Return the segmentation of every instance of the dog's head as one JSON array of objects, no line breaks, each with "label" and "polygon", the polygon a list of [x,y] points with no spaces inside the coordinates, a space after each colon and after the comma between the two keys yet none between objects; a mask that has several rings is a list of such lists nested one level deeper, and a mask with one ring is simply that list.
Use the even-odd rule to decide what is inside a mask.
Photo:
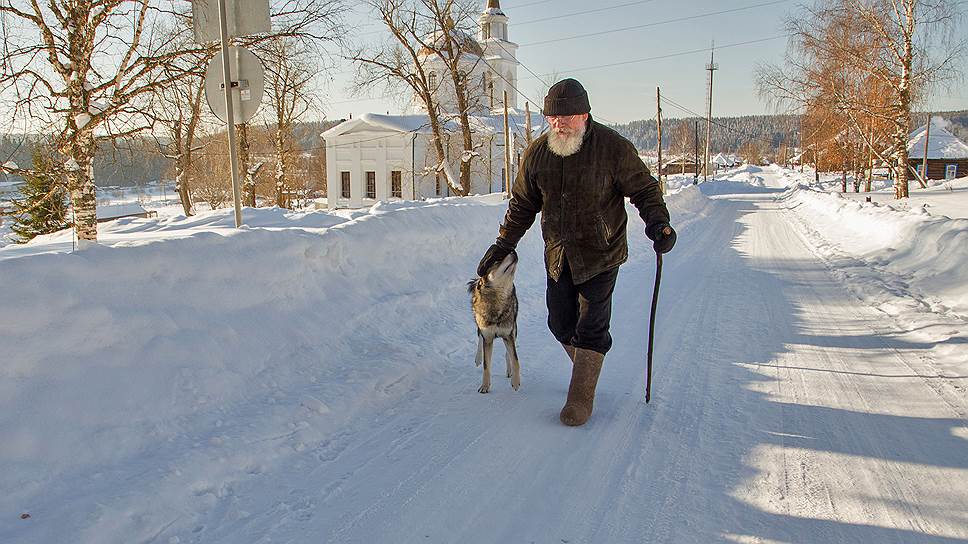
[{"label": "dog's head", "polygon": [[518,260],[516,252],[512,251],[502,260],[492,265],[483,277],[473,280],[468,283],[468,292],[473,293],[475,289],[493,289],[501,291],[509,291],[513,289],[513,282]]}]

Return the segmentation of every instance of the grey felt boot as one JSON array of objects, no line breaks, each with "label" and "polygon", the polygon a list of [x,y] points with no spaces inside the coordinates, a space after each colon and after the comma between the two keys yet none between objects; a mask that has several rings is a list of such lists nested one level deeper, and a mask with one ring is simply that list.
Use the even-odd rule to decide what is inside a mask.
[{"label": "grey felt boot", "polygon": [[574,363],[576,348],[570,344],[566,344],[562,343],[562,346],[569,357],[572,363]]},{"label": "grey felt boot", "polygon": [[605,355],[595,351],[582,348],[575,348],[573,371],[566,403],[560,414],[560,419],[563,424],[570,426],[578,426],[584,424],[591,416],[596,388]]}]

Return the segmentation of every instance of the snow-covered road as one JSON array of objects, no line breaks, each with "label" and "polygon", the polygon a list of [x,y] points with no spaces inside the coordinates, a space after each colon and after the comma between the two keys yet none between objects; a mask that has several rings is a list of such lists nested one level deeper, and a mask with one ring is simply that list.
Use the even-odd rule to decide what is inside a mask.
[{"label": "snow-covered road", "polygon": [[[583,428],[569,429],[556,422],[570,373],[564,354],[544,331],[539,284],[519,286],[530,305],[520,325],[525,387],[517,394],[500,381],[488,396],[475,393],[478,375],[468,348],[455,350],[451,365],[419,382],[393,406],[353,422],[285,474],[265,474],[235,489],[231,509],[214,508],[205,518],[202,541],[211,542],[718,542],[958,542],[968,539],[968,487],[954,483],[968,481],[968,435],[963,376],[942,378],[922,355],[924,347],[889,332],[883,314],[863,304],[835,282],[798,233],[784,205],[763,194],[718,199],[706,220],[685,231],[677,251],[667,258],[659,328],[654,401],[643,404],[644,335],[653,262],[644,252],[623,268],[615,297],[614,348],[607,358],[593,420]],[[230,516],[236,509],[254,513],[241,523]],[[537,255],[522,266],[539,267]]]},{"label": "snow-covered road", "polygon": [[[712,189],[719,195],[677,218],[679,245],[666,258],[659,314],[652,403],[644,404],[645,345],[655,256],[640,231],[630,237],[631,259],[620,272],[613,314],[614,347],[606,359],[592,418],[584,427],[568,428],[557,422],[571,372],[565,354],[547,331],[539,235],[533,231],[522,241],[517,285],[522,307],[519,323],[523,386],[517,393],[497,373],[490,394],[479,395],[480,369],[473,367],[474,334],[460,275],[473,267],[496,228],[494,205],[427,206],[364,217],[316,236],[299,231],[281,245],[277,233],[257,230],[227,239],[214,236],[70,256],[45,256],[88,282],[99,304],[89,316],[113,323],[116,334],[102,333],[78,370],[63,358],[68,348],[15,331],[6,337],[26,342],[0,384],[0,403],[12,411],[0,419],[10,449],[0,455],[15,473],[6,473],[0,542],[304,543],[665,543],[768,542],[951,543],[968,541],[968,381],[963,364],[938,364],[938,345],[863,299],[842,283],[793,199],[783,197],[783,181],[760,171],[764,178],[751,195],[737,182]],[[133,250],[152,266],[203,242],[230,267],[259,253],[248,285],[219,270],[153,276],[162,294],[146,291],[137,308],[124,295],[142,285],[138,270],[123,270]],[[437,234],[430,242],[402,235],[400,255],[379,244],[413,223]],[[42,327],[86,300],[63,300],[64,310],[33,309],[25,296],[23,312]],[[942,349],[963,350],[967,331],[940,316],[930,325],[950,328]],[[424,271],[398,258],[413,251],[440,259]],[[483,232],[447,231],[455,210]],[[27,278],[31,263],[12,258],[4,271]],[[60,273],[37,272],[36,285],[58,285]],[[352,240],[389,253],[360,258]],[[170,303],[165,291],[184,285],[185,302]],[[290,296],[294,290],[327,304],[321,308]],[[108,280],[95,279],[91,271],[121,269]],[[76,428],[87,436],[51,437]],[[60,359],[66,370],[53,373],[47,366]]]}]

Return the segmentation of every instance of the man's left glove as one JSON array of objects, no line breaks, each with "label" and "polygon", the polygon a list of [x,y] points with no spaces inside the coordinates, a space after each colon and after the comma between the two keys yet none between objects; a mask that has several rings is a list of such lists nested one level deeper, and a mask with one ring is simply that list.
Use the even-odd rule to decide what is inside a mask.
[{"label": "man's left glove", "polygon": [[479,264],[477,270],[478,277],[484,277],[492,266],[501,261],[515,249],[499,242],[497,242],[489,247]]},{"label": "man's left glove", "polygon": [[653,241],[653,247],[656,253],[662,254],[667,253],[674,247],[677,237],[675,230],[667,223],[656,223],[646,228],[646,236]]}]

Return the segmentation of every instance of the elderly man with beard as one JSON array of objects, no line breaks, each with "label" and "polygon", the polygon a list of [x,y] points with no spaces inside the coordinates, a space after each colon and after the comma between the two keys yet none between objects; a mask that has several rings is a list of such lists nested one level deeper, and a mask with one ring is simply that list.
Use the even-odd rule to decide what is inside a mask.
[{"label": "elderly man with beard", "polygon": [[670,217],[657,182],[640,158],[633,144],[616,132],[592,119],[587,93],[578,80],[565,79],[552,86],[545,98],[543,111],[551,130],[534,141],[525,152],[523,163],[514,183],[508,209],[496,241],[487,251],[478,267],[478,275],[483,276],[493,263],[500,261],[513,250],[540,212],[547,277],[548,326],[572,361],[572,375],[566,402],[559,417],[566,426],[583,425],[591,416],[596,387],[605,356],[613,343],[609,331],[612,297],[619,267],[628,258],[626,196],[637,209],[656,253],[670,252],[676,240],[676,233],[669,224]]}]

